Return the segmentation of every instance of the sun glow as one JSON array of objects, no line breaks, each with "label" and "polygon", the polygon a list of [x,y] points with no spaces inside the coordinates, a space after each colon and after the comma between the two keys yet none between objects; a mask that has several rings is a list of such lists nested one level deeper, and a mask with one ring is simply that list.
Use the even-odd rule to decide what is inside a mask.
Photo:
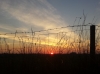
[{"label": "sun glow", "polygon": [[51,56],[52,55],[55,53],[51,52]]}]

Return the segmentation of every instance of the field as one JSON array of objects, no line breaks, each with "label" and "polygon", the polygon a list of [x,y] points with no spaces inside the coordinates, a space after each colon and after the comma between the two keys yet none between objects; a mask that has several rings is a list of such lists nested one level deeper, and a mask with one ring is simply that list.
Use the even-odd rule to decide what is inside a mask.
[{"label": "field", "polygon": [[59,54],[52,55],[48,54],[42,55],[44,54],[1,54],[0,57],[0,73],[4,74],[5,73],[11,73],[15,74],[16,72],[16,74],[20,73],[23,74],[25,73],[30,74],[34,74],[38,73],[39,74],[44,73],[48,74],[57,73],[69,73],[67,74],[72,73],[70,74],[75,73],[87,73],[91,72],[94,73],[99,72],[100,64],[100,55],[96,55],[95,62],[93,63],[91,63],[90,59],[90,55],[86,54],[82,55],[84,54]]}]

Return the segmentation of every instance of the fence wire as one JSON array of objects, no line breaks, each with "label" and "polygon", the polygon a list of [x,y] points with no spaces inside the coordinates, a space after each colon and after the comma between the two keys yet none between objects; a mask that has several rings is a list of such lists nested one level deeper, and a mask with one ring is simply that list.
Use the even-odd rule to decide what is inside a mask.
[{"label": "fence wire", "polygon": [[[14,33],[10,33],[0,34],[0,53],[17,54],[48,54],[52,53],[57,54],[68,54],[74,52],[78,54],[82,54],[84,53],[89,54],[90,52],[90,26],[92,26],[88,24],[86,25],[79,25],[69,26],[58,28],[50,29],[46,30],[34,31],[33,32],[32,27],[30,32],[20,32],[16,30]],[[96,25],[96,36],[95,34],[96,38],[95,40],[96,52],[97,54],[100,53],[100,26]]]}]

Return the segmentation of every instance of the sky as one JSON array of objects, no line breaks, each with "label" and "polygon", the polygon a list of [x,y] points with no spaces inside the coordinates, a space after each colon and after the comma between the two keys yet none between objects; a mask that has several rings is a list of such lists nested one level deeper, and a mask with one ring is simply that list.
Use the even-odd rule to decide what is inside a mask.
[{"label": "sky", "polygon": [[16,30],[27,31],[29,31],[31,27],[35,30],[33,31],[39,30],[48,29],[52,28],[61,27],[69,25],[73,25],[74,21],[76,17],[80,17],[83,16],[83,11],[84,9],[84,13],[87,14],[87,19],[88,23],[92,23],[91,22],[94,16],[97,17],[94,19],[98,19],[97,23],[95,24],[99,24],[100,22],[99,23],[100,11],[100,0],[73,0],[75,1],[71,0],[0,0],[0,31],[3,32],[12,32]]},{"label": "sky", "polygon": [[[78,25],[78,17],[82,17],[82,21],[80,21],[80,23],[82,22],[84,18],[83,19],[83,14],[86,15],[86,23],[92,23],[96,25],[99,25],[100,23],[100,0],[0,0],[0,34],[10,33],[14,33],[17,29],[18,32],[30,32],[32,28],[33,31],[38,31],[51,29],[63,27],[68,26],[72,26],[74,24]],[[68,28],[67,27],[67,31],[69,31],[72,29]],[[76,18],[77,18],[76,22],[74,22]],[[1,36],[4,37],[6,36]]]}]

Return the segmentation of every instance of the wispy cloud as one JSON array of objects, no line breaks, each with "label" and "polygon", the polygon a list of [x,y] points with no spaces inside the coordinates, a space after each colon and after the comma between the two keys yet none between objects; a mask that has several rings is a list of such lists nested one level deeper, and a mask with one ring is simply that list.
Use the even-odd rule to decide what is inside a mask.
[{"label": "wispy cloud", "polygon": [[[46,29],[55,28],[65,26],[67,26],[67,23],[66,22],[61,19],[63,19],[58,13],[56,9],[49,3],[45,0],[20,0],[22,1],[18,0],[2,0],[4,1],[0,1],[0,9],[2,9],[7,13],[9,14],[14,18],[18,20],[20,21],[18,22],[23,22],[23,26],[26,26],[26,29],[25,27],[23,28],[21,27],[15,28],[20,31],[21,29],[21,31],[23,30],[28,31],[27,27],[28,29],[29,27],[27,26],[36,26],[38,27],[37,30],[39,28]],[[10,25],[7,29],[6,27],[6,26],[1,27],[5,29],[12,30],[11,28],[13,27],[11,26]],[[67,28],[66,31],[70,31],[71,30]],[[35,27],[34,29],[33,27],[33,30],[36,29]],[[9,25],[8,23],[7,27]]]},{"label": "wispy cloud", "polygon": [[21,21],[26,24],[29,25],[34,25],[42,27],[45,29],[51,28],[64,26],[67,25],[62,19],[60,15],[59,16],[55,8],[51,5],[45,0],[34,0],[36,1],[30,0],[32,1],[24,0],[19,1],[13,0],[15,1],[9,0],[3,0],[5,1],[1,1],[0,3],[2,3],[1,5],[2,9],[3,9],[7,12],[9,13],[14,17],[20,21]]}]

